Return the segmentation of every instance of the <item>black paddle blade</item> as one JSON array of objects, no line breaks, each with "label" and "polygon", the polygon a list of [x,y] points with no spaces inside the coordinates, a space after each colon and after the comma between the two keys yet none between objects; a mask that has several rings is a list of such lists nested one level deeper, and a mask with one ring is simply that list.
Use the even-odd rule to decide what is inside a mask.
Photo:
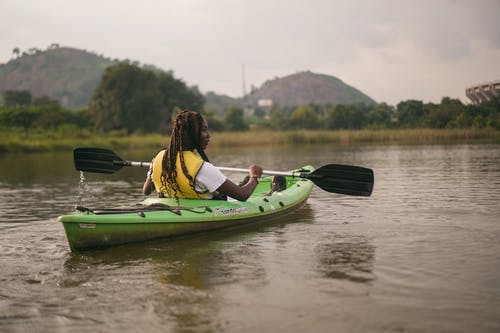
[{"label": "black paddle blade", "polygon": [[310,174],[306,174],[304,178],[310,179],[312,181],[323,190],[330,192],[356,196],[370,196],[372,192],[374,184],[374,175],[373,170],[367,168],[356,166],[333,164],[328,164],[317,169]]},{"label": "black paddle blade", "polygon": [[124,161],[112,151],[108,149],[98,148],[75,148],[73,152],[75,168],[80,171],[110,174],[115,172],[122,168],[127,163]]}]

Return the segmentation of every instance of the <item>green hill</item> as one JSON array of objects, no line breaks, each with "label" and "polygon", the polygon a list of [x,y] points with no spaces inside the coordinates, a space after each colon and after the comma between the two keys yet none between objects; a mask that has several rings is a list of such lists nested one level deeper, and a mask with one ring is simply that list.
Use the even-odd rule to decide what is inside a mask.
[{"label": "green hill", "polygon": [[259,101],[267,100],[267,102],[271,101],[273,105],[277,105],[281,107],[292,107],[313,104],[322,105],[333,104],[365,104],[370,105],[376,103],[373,99],[357,89],[351,86],[346,84],[334,76],[313,73],[309,71],[294,74],[281,78],[266,81],[261,87],[253,89],[251,93],[242,98],[234,98],[224,95],[220,95],[210,92],[205,95],[206,107],[211,110],[224,110],[231,106],[247,107],[254,108],[259,106]]},{"label": "green hill", "polygon": [[5,64],[0,65],[0,91],[13,90],[29,90],[33,96],[47,95],[57,100],[64,106],[71,109],[77,109],[85,107],[89,102],[94,91],[100,80],[105,68],[120,61],[107,58],[85,51],[67,47],[55,47],[44,51],[36,50],[29,53],[23,52],[23,54]]},{"label": "green hill", "polygon": [[313,73],[308,71],[293,74],[288,76],[267,81],[258,89],[249,94],[246,99],[247,103],[251,105],[257,105],[259,100],[271,100],[273,105],[286,106],[295,106],[313,104],[323,105],[328,104],[355,104],[359,103],[370,104],[375,104],[374,100],[354,87],[350,86],[333,76]]}]

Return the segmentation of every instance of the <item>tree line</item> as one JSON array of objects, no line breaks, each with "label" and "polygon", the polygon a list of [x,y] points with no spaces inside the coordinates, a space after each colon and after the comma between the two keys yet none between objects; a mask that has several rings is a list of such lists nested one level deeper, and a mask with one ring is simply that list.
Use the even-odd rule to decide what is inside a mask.
[{"label": "tree line", "polygon": [[480,128],[491,127],[500,130],[500,105],[498,101],[494,101],[480,105],[464,104],[458,99],[444,97],[439,104],[433,103],[426,103],[416,100],[403,101],[394,106],[383,103],[379,103],[372,105],[359,104],[355,105],[331,105],[321,106],[313,105],[290,108],[286,110],[277,108],[272,110],[269,114],[267,123],[262,124],[274,129],[327,129],[331,130],[382,129],[409,128]]},{"label": "tree line", "polygon": [[142,133],[167,132],[173,117],[180,109],[189,109],[202,112],[207,119],[211,130],[218,131],[244,131],[254,128],[280,130],[303,129],[324,129],[328,130],[351,129],[436,128],[481,128],[490,127],[500,130],[500,105],[498,100],[478,105],[464,104],[458,99],[444,97],[440,103],[426,103],[416,100],[403,101],[394,106],[383,103],[371,105],[362,104],[342,105],[311,105],[292,107],[275,106],[271,109],[262,109],[244,110],[240,105],[231,106],[222,112],[204,109],[204,98],[196,87],[189,87],[181,80],[175,78],[172,72],[160,72],[139,67],[135,64],[121,63],[107,68],[86,109],[75,111],[65,109],[56,101],[47,96],[33,97],[29,91],[4,91],[3,96],[3,105],[0,109],[0,128],[21,128],[26,135],[30,129],[41,129],[48,132],[56,130],[61,127],[89,130],[95,132],[121,131],[127,133]]}]

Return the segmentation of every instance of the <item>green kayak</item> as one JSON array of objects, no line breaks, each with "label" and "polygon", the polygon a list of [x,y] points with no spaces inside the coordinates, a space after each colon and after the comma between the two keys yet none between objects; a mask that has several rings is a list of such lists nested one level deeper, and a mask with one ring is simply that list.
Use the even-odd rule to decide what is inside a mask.
[{"label": "green kayak", "polygon": [[[310,179],[290,176],[285,176],[287,188],[271,191],[271,177],[263,177],[251,196],[245,203],[239,201],[183,199],[176,200],[169,198],[148,198],[136,207],[105,209],[91,209],[77,206],[78,212],[74,214],[60,216],[58,219],[63,225],[71,250],[75,252],[107,247],[117,245],[196,233],[258,222],[267,222],[285,214],[289,214],[303,205],[312,191],[313,183]],[[313,166],[306,166],[296,171],[306,175],[314,171]]]}]

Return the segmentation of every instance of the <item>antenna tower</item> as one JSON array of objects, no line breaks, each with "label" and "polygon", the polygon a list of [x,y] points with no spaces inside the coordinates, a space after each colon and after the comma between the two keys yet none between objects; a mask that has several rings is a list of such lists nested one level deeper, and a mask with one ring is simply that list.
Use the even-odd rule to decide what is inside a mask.
[{"label": "antenna tower", "polygon": [[245,66],[246,65],[242,64],[242,95],[243,93],[242,97],[245,98],[246,94],[247,94],[246,89],[245,71]]}]

